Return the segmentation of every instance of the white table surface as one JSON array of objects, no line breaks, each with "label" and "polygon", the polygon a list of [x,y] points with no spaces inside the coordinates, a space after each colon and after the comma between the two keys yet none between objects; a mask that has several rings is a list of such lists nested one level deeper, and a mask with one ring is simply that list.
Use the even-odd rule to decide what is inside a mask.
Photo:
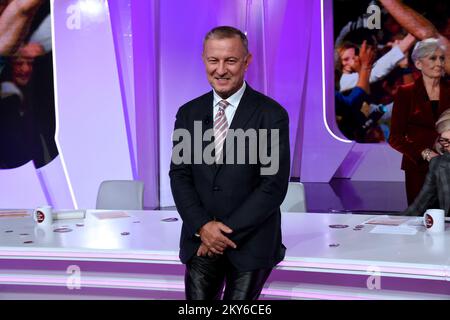
[{"label": "white table surface", "polygon": [[[282,213],[283,242],[287,248],[286,258],[277,268],[292,270],[362,274],[373,271],[393,276],[430,279],[450,280],[450,232],[448,223],[445,233],[438,235],[431,235],[425,231],[425,227],[419,227],[416,235],[374,234],[369,232],[375,227],[367,225],[360,231],[354,231],[353,227],[375,216],[367,215],[300,213]],[[72,260],[165,263],[180,263],[178,259],[178,248],[181,220],[176,211],[126,211],[130,217],[105,220],[101,220],[91,214],[95,210],[87,210],[86,219],[56,220],[50,228],[44,229],[37,227],[31,216],[23,218],[0,218],[0,264],[2,259]],[[66,226],[74,230],[68,233],[56,233],[52,230],[62,226]],[[332,229],[328,226],[333,224],[345,224],[350,226],[344,229]],[[180,220],[174,222],[163,222],[162,219],[176,217]],[[35,241],[31,244],[23,244],[28,240]],[[84,223],[83,227],[76,226],[77,223]],[[129,236],[120,234],[129,231]],[[340,244],[330,248],[329,244]],[[6,234],[7,230],[14,230]]]}]

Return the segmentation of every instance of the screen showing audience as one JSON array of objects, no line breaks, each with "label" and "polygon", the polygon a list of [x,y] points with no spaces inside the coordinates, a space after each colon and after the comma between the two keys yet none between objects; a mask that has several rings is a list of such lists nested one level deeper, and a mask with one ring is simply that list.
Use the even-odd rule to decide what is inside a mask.
[{"label": "screen showing audience", "polygon": [[[13,169],[32,161],[36,168],[43,167],[54,159],[58,154],[55,139],[55,116],[54,89],[52,59],[52,47],[50,5],[47,1],[37,12],[29,16],[26,27],[17,41],[13,45],[13,49],[6,55],[1,55],[0,94],[0,169]],[[0,6],[0,17],[4,19],[14,16],[14,12],[8,12],[6,6],[9,2],[2,2]],[[5,32],[15,32],[11,23]]]},{"label": "screen showing audience", "polygon": [[[401,24],[383,7],[383,3],[379,1],[347,0],[333,0],[334,28],[335,86],[335,104],[336,120],[341,133],[348,139],[362,143],[383,143],[388,141],[390,133],[391,118],[394,99],[399,87],[413,82],[420,77],[420,71],[416,69],[410,55],[417,40],[403,28]],[[432,23],[439,33],[448,37],[450,26],[448,0],[404,0],[402,2]],[[368,50],[373,52],[373,60],[368,59]],[[368,86],[364,84],[365,78],[368,82]]]}]

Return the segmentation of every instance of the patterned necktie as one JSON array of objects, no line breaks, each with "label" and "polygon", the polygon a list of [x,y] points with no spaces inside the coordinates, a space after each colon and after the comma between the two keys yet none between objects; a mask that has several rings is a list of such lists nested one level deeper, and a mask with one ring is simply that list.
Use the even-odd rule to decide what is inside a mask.
[{"label": "patterned necktie", "polygon": [[229,105],[228,101],[222,100],[218,104],[219,106],[219,110],[216,115],[214,121],[214,130],[215,152],[215,157],[216,163],[218,163],[223,151],[223,147],[226,137],[228,129],[228,122],[226,117],[225,110]]}]

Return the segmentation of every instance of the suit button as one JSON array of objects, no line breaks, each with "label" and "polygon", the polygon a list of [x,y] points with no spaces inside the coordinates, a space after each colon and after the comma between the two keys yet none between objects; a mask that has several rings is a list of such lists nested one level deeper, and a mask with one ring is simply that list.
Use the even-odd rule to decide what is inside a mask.
[{"label": "suit button", "polygon": [[213,186],[213,191],[221,191],[221,188],[218,186]]}]

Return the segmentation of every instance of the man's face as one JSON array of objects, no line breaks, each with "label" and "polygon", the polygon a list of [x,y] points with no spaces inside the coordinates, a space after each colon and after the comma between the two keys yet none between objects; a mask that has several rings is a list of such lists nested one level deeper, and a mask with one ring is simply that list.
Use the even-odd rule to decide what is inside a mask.
[{"label": "man's face", "polygon": [[243,84],[245,73],[252,58],[251,54],[246,53],[244,46],[240,38],[237,36],[232,38],[216,39],[213,38],[206,41],[204,45],[203,59],[206,69],[208,81],[221,98],[226,99],[239,90]]},{"label": "man's face", "polygon": [[341,58],[342,70],[343,73],[350,73],[355,72],[355,63],[356,59],[355,50],[354,48],[349,48],[344,50],[341,54]]},{"label": "man's face", "polygon": [[33,58],[25,57],[19,57],[13,61],[13,82],[20,86],[26,86],[29,82],[30,81],[33,69],[33,64],[34,60]]},{"label": "man's face", "polygon": [[37,44],[29,44],[19,49],[17,56],[13,59],[12,64],[12,74],[14,83],[20,86],[26,86],[29,82],[32,76],[34,59],[39,55],[43,54],[43,50],[41,46]]}]

